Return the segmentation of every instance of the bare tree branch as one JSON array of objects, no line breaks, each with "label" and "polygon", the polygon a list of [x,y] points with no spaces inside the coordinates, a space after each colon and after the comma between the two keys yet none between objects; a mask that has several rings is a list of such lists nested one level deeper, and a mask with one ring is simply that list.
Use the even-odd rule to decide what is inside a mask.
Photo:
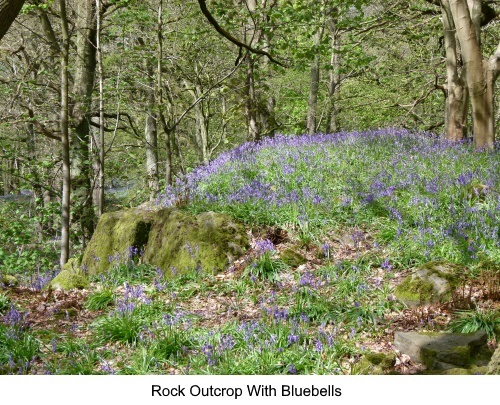
[{"label": "bare tree branch", "polygon": [[240,58],[241,54],[241,48],[247,49],[249,52],[265,56],[271,61],[279,66],[286,67],[284,63],[277,60],[271,55],[267,52],[259,49],[254,48],[249,45],[242,42],[233,36],[227,31],[221,27],[215,19],[207,8],[205,0],[198,0],[198,3],[202,12],[209,22],[215,28],[217,32],[236,45],[240,48],[240,54],[237,60],[237,62]]}]

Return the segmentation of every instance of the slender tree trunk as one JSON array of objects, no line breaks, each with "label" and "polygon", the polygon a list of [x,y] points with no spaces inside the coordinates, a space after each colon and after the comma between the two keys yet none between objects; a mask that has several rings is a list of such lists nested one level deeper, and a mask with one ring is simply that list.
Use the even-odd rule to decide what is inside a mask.
[{"label": "slender tree trunk", "polygon": [[489,59],[484,62],[484,66],[486,78],[487,90],[487,98],[488,102],[492,107],[492,113],[490,117],[489,116],[488,130],[492,135],[490,141],[493,145],[495,141],[495,116],[494,112],[495,102],[495,85],[496,81],[500,74],[500,42],[495,52]]},{"label": "slender tree trunk", "polygon": [[341,60],[339,51],[340,45],[340,32],[337,26],[337,16],[338,11],[334,8],[330,12],[331,15],[329,19],[328,26],[330,34],[331,49],[329,81],[328,94],[328,106],[326,118],[325,133],[334,133],[338,131],[338,111],[337,104],[338,94],[340,87],[341,80],[340,69]]},{"label": "slender tree trunk", "polygon": [[[207,115],[205,111],[205,101],[203,100],[195,104],[194,109],[196,128],[194,136],[192,138],[193,140],[201,160],[204,164],[208,163],[209,157],[208,143],[209,135],[209,124]],[[203,92],[199,84],[190,83],[189,81],[185,80],[185,88],[191,95],[193,99],[194,103],[202,96]],[[196,70],[198,74],[197,68]]]},{"label": "slender tree trunk", "polygon": [[[196,125],[197,127],[197,142],[201,160],[205,164],[207,164],[209,159],[208,154],[208,121],[203,108],[203,102],[199,102],[194,108]],[[195,100],[196,99],[197,95],[194,95]]]},{"label": "slender tree trunk", "polygon": [[104,194],[105,178],[104,168],[105,160],[105,149],[104,126],[104,74],[102,48],[101,37],[101,19],[102,15],[101,8],[101,0],[95,0],[96,4],[96,15],[97,21],[96,32],[97,70],[99,86],[99,135],[98,140],[99,152],[98,163],[99,161],[98,192],[98,199],[97,203],[98,209],[98,216],[100,217],[104,211],[105,198]]},{"label": "slender tree trunk", "polygon": [[[157,117],[155,111],[156,106],[155,105],[154,90],[152,88],[147,90],[147,112],[145,128],[146,158],[146,168],[148,187],[150,191],[150,201],[155,198],[159,191],[158,164],[157,124]],[[149,85],[154,86],[154,85],[151,81]]]},{"label": "slender tree trunk", "polygon": [[163,0],[160,0],[158,7],[157,30],[157,84],[157,101],[159,112],[159,116],[166,138],[165,151],[166,149],[166,170],[165,177],[167,186],[172,184],[172,159],[171,136],[171,130],[169,127],[163,111],[164,106],[163,97],[162,65],[163,51]]},{"label": "slender tree trunk", "polygon": [[252,141],[257,141],[261,139],[261,135],[258,124],[257,111],[257,103],[255,91],[254,70],[254,63],[252,55],[249,52],[245,57],[245,62],[247,70],[246,73],[246,91],[245,110],[245,114],[247,122],[248,132],[248,139]]},{"label": "slender tree trunk", "polygon": [[[262,136],[274,136],[278,126],[276,120],[275,112],[276,100],[271,89],[271,87],[267,81],[264,81],[261,86],[263,94],[263,98],[261,108],[259,108],[260,116],[261,130]],[[266,51],[270,50],[271,37],[272,33],[268,31],[262,32],[263,47]],[[270,70],[271,63],[267,57],[262,60],[263,77],[269,77],[272,73],[271,68]],[[262,0],[261,5],[264,10],[267,6],[271,10],[277,5],[277,1],[273,0],[269,2],[266,0]]]},{"label": "slender tree trunk", "polygon": [[[315,55],[310,68],[310,85],[308,101],[307,118],[307,134],[313,134],[316,132],[317,120],[317,110],[318,98],[320,75],[320,56],[318,51],[316,49]],[[323,27],[320,27],[314,36],[314,47],[318,48],[321,43],[323,35]]]},{"label": "slender tree trunk", "polygon": [[73,88],[73,96],[75,100],[72,116],[74,128],[71,139],[72,153],[72,186],[75,199],[74,218],[80,224],[83,246],[93,233],[96,220],[93,203],[92,168],[90,156],[90,145],[91,141],[90,124],[92,117],[92,97],[97,64],[96,51],[97,20],[96,15],[96,5],[95,0],[83,0],[78,2],[77,17],[76,23],[77,31],[76,46],[77,56],[75,64],[75,76]]},{"label": "slender tree trunk", "polygon": [[19,13],[21,9],[25,2],[24,0],[0,0],[0,40],[2,39]]},{"label": "slender tree trunk", "polygon": [[[159,191],[158,158],[158,124],[157,109],[155,95],[155,71],[154,66],[149,57],[146,56],[143,61],[144,70],[147,72],[148,85],[145,92],[146,106],[146,116],[144,133],[145,137],[146,169],[147,182],[151,201],[156,197]],[[146,50],[146,45],[143,38],[139,37],[138,40],[139,45]]]},{"label": "slender tree trunk", "polygon": [[28,110],[28,115],[30,119],[27,124],[27,134],[26,145],[29,152],[27,159],[29,163],[28,165],[30,173],[33,179],[32,183],[34,204],[40,214],[37,223],[38,242],[42,242],[44,235],[44,210],[42,209],[44,205],[43,196],[43,191],[40,180],[40,174],[36,162],[36,136],[33,121],[35,116],[30,99]]},{"label": "slender tree trunk", "polygon": [[61,229],[61,244],[60,261],[61,269],[68,260],[69,256],[70,207],[71,184],[70,163],[69,127],[68,110],[68,95],[69,89],[68,78],[69,56],[69,33],[67,16],[66,11],[66,0],[59,0],[60,7],[62,34],[61,59],[61,99],[60,122],[62,151],[63,171],[63,184],[61,208],[62,212]]}]

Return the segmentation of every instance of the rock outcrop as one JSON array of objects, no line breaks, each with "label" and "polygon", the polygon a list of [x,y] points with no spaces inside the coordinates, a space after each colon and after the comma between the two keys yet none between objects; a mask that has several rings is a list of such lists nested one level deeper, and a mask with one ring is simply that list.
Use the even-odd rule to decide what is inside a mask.
[{"label": "rock outcrop", "polygon": [[126,261],[137,256],[147,243],[152,224],[156,216],[155,212],[136,209],[127,210],[103,214],[100,219],[96,229],[84,253],[81,265],[83,270],[89,274],[95,274],[105,272],[112,264]]},{"label": "rock outcrop", "polygon": [[166,209],[151,211],[136,208],[102,215],[95,232],[83,256],[81,268],[90,275],[106,272],[113,264],[126,262],[130,260],[139,260],[161,269],[167,278],[175,274],[193,270],[200,270],[206,272],[216,272],[225,269],[231,261],[241,255],[250,246],[244,226],[233,221],[228,215],[211,212],[192,214],[176,209]]}]

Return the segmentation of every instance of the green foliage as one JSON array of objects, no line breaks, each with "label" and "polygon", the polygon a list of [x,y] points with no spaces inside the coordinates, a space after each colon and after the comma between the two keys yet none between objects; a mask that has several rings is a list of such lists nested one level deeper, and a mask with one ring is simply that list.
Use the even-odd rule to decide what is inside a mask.
[{"label": "green foliage", "polygon": [[259,257],[249,266],[245,269],[245,275],[261,280],[266,280],[272,282],[278,282],[280,279],[279,272],[288,268],[288,266],[280,259],[272,258],[271,252],[265,252]]},{"label": "green foliage", "polygon": [[0,374],[12,373],[25,374],[29,372],[34,362],[41,353],[41,348],[40,343],[32,334],[27,331],[25,326],[20,318],[19,322],[12,320],[9,326],[0,324]]},{"label": "green foliage", "polygon": [[94,292],[87,296],[85,300],[85,304],[84,304],[86,308],[92,311],[97,311],[102,310],[106,308],[111,305],[114,301],[114,291],[108,288],[104,288]]},{"label": "green foliage", "polygon": [[48,360],[45,366],[48,371],[53,374],[82,375],[90,375],[99,373],[99,364],[101,363],[104,352],[103,350],[97,350],[96,341],[88,342],[83,339],[70,336],[65,336],[58,342],[54,338],[50,344],[52,351],[52,355]]},{"label": "green foliage", "polygon": [[8,310],[11,305],[11,303],[9,299],[5,294],[1,293],[0,294],[0,315],[2,315]]},{"label": "green foliage", "polygon": [[41,269],[45,270],[52,269],[57,260],[57,246],[49,242],[39,243],[36,234],[36,230],[42,217],[47,218],[54,213],[31,212],[30,203],[26,202],[5,202],[0,200],[0,272],[7,274],[31,275]]},{"label": "green foliage", "polygon": [[103,342],[117,342],[128,343],[134,345],[137,343],[141,331],[145,325],[145,321],[141,316],[139,310],[133,310],[120,313],[112,314],[101,319],[96,322],[95,328],[98,338]]},{"label": "green foliage", "polygon": [[122,263],[112,266],[107,273],[96,275],[92,277],[93,280],[100,281],[110,285],[119,285],[126,282],[132,284],[139,284],[152,281],[158,274],[156,268],[146,264],[138,264],[133,261],[129,261],[126,263]]},{"label": "green foliage", "polygon": [[473,333],[480,330],[486,332],[489,339],[494,339],[498,340],[498,329],[500,326],[500,315],[499,311],[489,310],[478,310],[474,311],[457,311],[456,318],[452,320],[449,326],[451,331],[461,333]]}]

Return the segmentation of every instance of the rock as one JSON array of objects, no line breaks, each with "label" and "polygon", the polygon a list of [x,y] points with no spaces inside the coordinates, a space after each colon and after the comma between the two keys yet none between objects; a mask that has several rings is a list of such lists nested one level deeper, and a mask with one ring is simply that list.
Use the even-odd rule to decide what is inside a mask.
[{"label": "rock", "polygon": [[137,253],[144,247],[148,240],[150,230],[156,214],[155,212],[137,209],[132,209],[116,212],[103,214],[100,219],[95,231],[84,253],[82,261],[82,269],[89,274],[95,274],[107,271],[111,264],[125,262],[131,258],[130,253],[136,253],[129,251],[131,247],[137,249]]},{"label": "rock", "polygon": [[280,257],[283,262],[287,265],[291,267],[296,268],[303,264],[307,263],[307,259],[302,255],[296,252],[292,249],[288,248],[281,252]]},{"label": "rock", "polygon": [[64,265],[62,269],[54,278],[49,284],[50,288],[58,290],[84,289],[89,288],[89,282],[87,278],[83,273],[80,264],[79,258],[70,258],[66,264]]},{"label": "rock", "polygon": [[470,373],[467,369],[461,368],[451,368],[446,370],[441,373],[443,375],[469,375]]},{"label": "rock", "polygon": [[470,203],[484,202],[488,194],[492,191],[490,187],[484,184],[475,181],[468,184],[462,192],[462,196]]},{"label": "rock", "polygon": [[365,354],[360,362],[354,365],[352,371],[351,369],[351,374],[369,375],[381,375],[386,374],[392,371],[396,359],[394,353],[389,354],[369,352]]},{"label": "rock", "polygon": [[54,289],[66,290],[77,289],[85,289],[89,288],[89,282],[85,275],[79,273],[75,273],[70,270],[62,270],[50,283],[50,287]]},{"label": "rock", "polygon": [[0,284],[1,284],[7,287],[12,287],[17,286],[19,282],[16,277],[11,275],[5,274],[6,275],[1,275],[0,280]]},{"label": "rock", "polygon": [[210,212],[193,215],[180,210],[167,209],[158,211],[150,231],[143,261],[161,269],[167,277],[172,277],[173,271],[181,274],[198,269],[204,272],[215,272],[225,269],[229,263],[241,255],[250,246],[244,226],[235,223],[228,215]]},{"label": "rock", "polygon": [[466,367],[470,364],[473,357],[486,345],[487,339],[487,334],[481,330],[472,334],[446,333],[424,332],[395,332],[395,346],[399,351],[408,355],[413,361],[425,364],[428,369],[444,369],[448,368],[452,365],[462,367]]},{"label": "rock", "polygon": [[420,267],[407,277],[396,287],[395,292],[396,298],[403,302],[410,307],[415,307],[420,305],[447,302],[451,299],[451,295],[457,284],[456,276],[461,271],[460,267],[454,264],[441,262],[429,262]]},{"label": "rock", "polygon": [[143,262],[162,269],[167,278],[171,276],[173,267],[180,273],[199,268],[204,271],[215,272],[226,268],[231,261],[242,255],[249,245],[247,234],[243,225],[235,223],[228,215],[208,212],[195,215],[173,208],[152,211],[136,209],[103,214],[82,258],[82,270],[90,274],[106,272],[113,263],[127,262],[133,258],[141,258]]},{"label": "rock", "polygon": [[500,347],[498,347],[494,353],[488,365],[487,372],[487,374],[492,375],[500,375]]}]

